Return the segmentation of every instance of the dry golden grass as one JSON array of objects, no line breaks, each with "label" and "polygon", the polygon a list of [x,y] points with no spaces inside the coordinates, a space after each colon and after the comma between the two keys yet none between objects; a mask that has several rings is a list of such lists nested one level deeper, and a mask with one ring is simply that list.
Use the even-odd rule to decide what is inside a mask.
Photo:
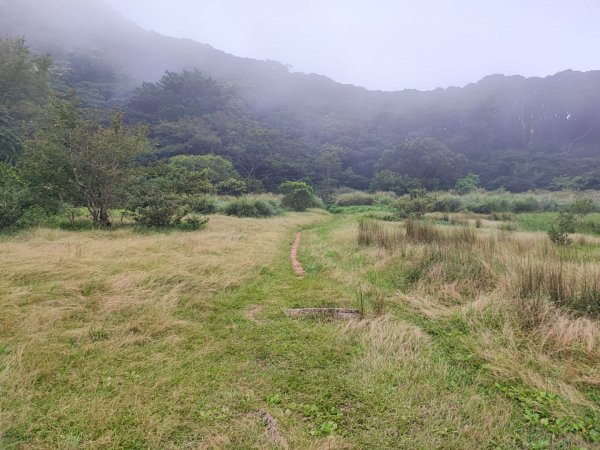
[{"label": "dry golden grass", "polygon": [[[336,257],[323,257],[324,252],[316,251],[312,254],[332,277],[343,283],[365,283],[367,287],[384,287],[387,291],[387,305],[400,316],[411,315],[443,335],[442,342],[453,342],[447,351],[467,360],[480,361],[484,366],[481,376],[493,383],[521,386],[533,392],[549,392],[558,396],[550,419],[600,416],[600,407],[589,393],[600,383],[600,321],[596,313],[600,308],[596,296],[597,276],[600,272],[600,249],[594,238],[579,240],[579,246],[561,248],[551,244],[544,233],[503,231],[483,223],[481,229],[408,222],[408,235],[403,233],[404,225],[379,222],[358,227],[354,221],[349,221],[331,231],[329,253]],[[373,357],[381,351],[381,342],[396,341],[401,348],[407,336],[381,324],[376,328],[388,338],[373,332],[373,325],[363,329],[364,338],[371,341],[375,350],[365,356],[370,370],[377,371],[382,359],[389,365],[394,358]],[[532,265],[540,270],[533,272],[533,284],[524,296],[521,287],[531,281],[527,267]],[[590,306],[584,311],[571,299],[586,298]],[[403,329],[410,336],[418,336],[411,323]],[[433,374],[440,366],[436,364],[427,368]],[[411,352],[404,354],[403,362],[411,359]],[[582,442],[578,436],[572,442]],[[361,261],[355,265],[347,261]]]},{"label": "dry golden grass", "polygon": [[[590,420],[600,417],[600,408],[593,394],[600,384],[600,322],[595,315],[553,301],[546,284],[561,269],[567,274],[600,273],[600,250],[592,238],[565,250],[551,245],[544,234],[506,231],[493,227],[412,225],[408,233],[403,224],[380,222],[359,228],[356,217],[333,217],[321,211],[266,219],[242,219],[214,216],[205,231],[139,235],[131,231],[69,233],[55,230],[38,230],[0,241],[0,444],[17,442],[21,448],[273,448],[257,410],[266,410],[274,417],[291,448],[520,448],[531,447],[592,447]],[[281,313],[286,307],[315,306],[356,307],[355,291],[359,287],[366,300],[365,319],[346,323],[312,320],[289,320]],[[289,265],[289,249],[296,231],[305,226],[299,256],[307,277],[297,280]],[[563,282],[578,293],[584,277],[564,276]],[[529,265],[542,268],[525,296]],[[580,431],[568,431],[561,423],[584,422]]]},{"label": "dry golden grass", "polygon": [[[202,302],[216,292],[235,287],[250,276],[256,268],[269,263],[282,238],[291,230],[315,220],[314,214],[305,217],[294,215],[271,219],[265,227],[265,220],[255,219],[238,220],[224,216],[213,216],[206,230],[199,232],[179,232],[140,235],[123,229],[108,234],[101,231],[75,233],[43,229],[23,234],[13,241],[0,243],[0,270],[2,274],[3,314],[0,318],[5,332],[18,326],[20,330],[30,333],[42,332],[56,321],[76,312],[80,308],[95,304],[94,316],[99,317],[145,306],[159,309],[161,313],[173,308],[180,301]],[[8,320],[7,315],[12,317],[23,303],[30,305],[25,312],[20,307],[20,321]],[[49,317],[46,302],[54,302],[53,316]]]},{"label": "dry golden grass", "polygon": [[[78,442],[93,447],[145,447],[162,448],[173,445],[173,430],[186,425],[177,409],[190,410],[199,407],[188,400],[207,389],[189,382],[191,374],[177,368],[209,356],[224,344],[209,336],[207,317],[214,312],[213,299],[243,286],[265,267],[270,267],[274,258],[280,259],[288,241],[299,227],[328,219],[323,211],[301,214],[291,214],[267,220],[213,216],[203,231],[138,234],[131,230],[72,232],[43,229],[27,232],[0,243],[0,425],[0,447],[15,433],[26,441],[22,448],[76,447]],[[237,429],[235,433],[222,429],[184,441],[184,446],[214,448],[248,438],[266,446],[261,424],[241,417],[232,417],[231,427]],[[214,388],[220,397],[243,395],[246,386],[239,382],[234,393],[230,387]],[[47,427],[54,422],[61,432],[72,428],[72,435],[58,436]],[[198,346],[193,342],[199,331],[205,344]],[[126,421],[131,421],[130,429],[122,429]],[[41,388],[48,389],[46,398]]]}]

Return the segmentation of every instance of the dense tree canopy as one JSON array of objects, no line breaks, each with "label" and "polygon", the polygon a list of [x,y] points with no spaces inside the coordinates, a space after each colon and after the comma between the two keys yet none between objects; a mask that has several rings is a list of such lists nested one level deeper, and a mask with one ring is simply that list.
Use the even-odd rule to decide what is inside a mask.
[{"label": "dense tree canopy", "polygon": [[430,189],[451,187],[456,179],[461,175],[466,162],[466,158],[450,150],[447,146],[433,138],[414,138],[405,141],[391,150],[386,150],[376,164],[376,168],[382,170],[390,170],[398,175],[421,180],[424,186]]},{"label": "dense tree canopy", "polygon": [[22,127],[33,117],[37,109],[45,101],[48,91],[49,70],[51,66],[51,59],[45,56],[36,57],[31,54],[23,39],[14,40],[0,39],[0,161],[18,158],[21,148],[21,142],[20,135]]},{"label": "dense tree canopy", "polygon": [[273,189],[285,179],[305,177],[315,171],[309,148],[277,131],[266,127],[252,117],[242,100],[230,89],[195,70],[179,74],[167,73],[158,83],[145,83],[138,89],[128,105],[128,116],[131,121],[149,123],[151,135],[158,143],[158,156],[164,158],[176,155],[200,155],[213,154],[223,156],[232,162],[236,170],[245,178],[261,180],[267,187]]},{"label": "dense tree canopy", "polygon": [[[544,79],[494,75],[467,86],[430,91],[374,92],[338,83],[321,76],[291,73],[281,64],[236,58],[200,44],[169,39],[147,32],[103,10],[99,3],[92,10],[105,18],[115,35],[108,36],[99,29],[70,31],[42,17],[45,27],[34,28],[36,17],[25,19],[18,3],[9,5],[0,19],[0,28],[30,37],[36,49],[52,51],[56,66],[50,71],[48,59],[32,56],[22,41],[3,41],[0,68],[0,82],[17,100],[0,100],[0,158],[15,160],[19,155],[22,130],[46,96],[48,76],[52,75],[51,85],[64,95],[73,89],[84,107],[105,110],[123,107],[125,123],[146,123],[156,151],[146,161],[166,160],[177,155],[218,155],[229,160],[248,186],[273,190],[284,180],[307,180],[325,195],[338,187],[389,189],[402,193],[421,184],[429,189],[453,187],[457,179],[469,172],[479,176],[481,187],[519,191],[536,188],[600,188],[600,71],[582,72],[565,71]],[[71,2],[73,15],[90,13],[83,3]]]}]

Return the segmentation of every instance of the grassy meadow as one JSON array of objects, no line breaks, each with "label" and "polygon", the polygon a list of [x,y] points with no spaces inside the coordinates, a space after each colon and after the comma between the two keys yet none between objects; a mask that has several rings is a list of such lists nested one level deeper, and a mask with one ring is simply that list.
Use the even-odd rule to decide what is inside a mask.
[{"label": "grassy meadow", "polygon": [[[389,208],[384,204],[339,206],[333,213],[317,210],[258,219],[213,215],[202,231],[140,232],[128,227],[105,231],[38,228],[10,235],[0,239],[0,448],[296,448],[300,449],[385,448],[569,448],[600,448],[600,239],[578,231],[569,247],[553,245],[544,232],[556,212],[525,212],[496,216],[471,212],[431,213],[424,220],[384,221]],[[284,308],[319,306],[361,308],[363,319],[347,321],[287,318]],[[296,278],[288,258],[296,232],[303,231],[299,257],[307,276]],[[281,441],[271,436],[259,412],[266,412],[276,419]]]}]

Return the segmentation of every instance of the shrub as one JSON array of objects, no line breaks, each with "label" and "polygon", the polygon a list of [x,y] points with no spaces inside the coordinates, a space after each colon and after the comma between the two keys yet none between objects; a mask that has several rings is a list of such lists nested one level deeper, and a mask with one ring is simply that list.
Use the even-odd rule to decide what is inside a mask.
[{"label": "shrub", "polygon": [[182,206],[181,198],[173,194],[165,194],[155,191],[155,192],[134,198],[130,204],[130,208],[134,221],[139,224],[148,227],[167,227],[177,225],[181,223],[181,219],[186,216],[187,212],[186,208]]},{"label": "shrub", "polygon": [[507,198],[492,196],[487,197],[476,197],[466,204],[466,209],[473,212],[481,214],[489,214],[493,212],[507,212],[512,210],[512,204]]},{"label": "shrub", "polygon": [[553,226],[548,232],[548,236],[551,242],[557,245],[561,246],[565,246],[570,245],[572,241],[568,233],[564,232]]},{"label": "shrub", "polygon": [[291,181],[286,181],[280,185],[279,190],[283,195],[282,204],[285,208],[295,211],[303,211],[310,207],[315,205],[315,198],[313,188],[306,183],[298,181],[295,182]]},{"label": "shrub", "polygon": [[255,206],[253,202],[245,199],[241,199],[230,202],[226,205],[224,209],[225,214],[230,216],[245,217],[259,217],[259,213]]},{"label": "shrub", "polygon": [[275,202],[261,199],[246,199],[242,198],[230,202],[225,206],[224,211],[226,215],[239,217],[242,218],[251,218],[268,217],[280,214],[281,210]]},{"label": "shrub", "polygon": [[576,221],[573,213],[568,213],[564,212],[559,214],[555,222],[548,232],[548,237],[554,244],[562,246],[569,245],[573,243],[568,234],[575,232],[576,225]]},{"label": "shrub", "polygon": [[310,207],[314,208],[325,209],[325,205],[323,201],[320,197],[318,197],[315,195],[312,196],[312,201]]},{"label": "shrub", "polygon": [[374,204],[375,200],[374,196],[368,193],[357,191],[349,193],[343,194],[337,196],[335,203],[338,206],[353,206],[370,205]]},{"label": "shrub", "polygon": [[188,208],[191,212],[203,214],[211,214],[217,212],[217,203],[215,198],[205,195],[196,195],[192,196],[185,197],[185,202]]},{"label": "shrub", "polygon": [[421,218],[424,214],[433,210],[434,204],[434,200],[427,193],[425,189],[412,189],[408,196],[401,199],[395,204],[401,217],[408,217]]},{"label": "shrub", "polygon": [[258,212],[260,217],[265,217],[277,215],[281,213],[279,206],[273,201],[258,199],[254,201],[255,208]]},{"label": "shrub", "polygon": [[191,214],[184,217],[182,222],[183,228],[193,230],[197,230],[203,227],[209,220],[209,218],[192,214]]}]

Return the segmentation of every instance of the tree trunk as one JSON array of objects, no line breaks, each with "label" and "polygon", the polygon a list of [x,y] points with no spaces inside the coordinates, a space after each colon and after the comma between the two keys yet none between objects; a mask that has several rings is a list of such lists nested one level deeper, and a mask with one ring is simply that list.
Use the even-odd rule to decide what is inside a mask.
[{"label": "tree trunk", "polygon": [[106,228],[110,228],[112,225],[108,215],[108,210],[103,207],[101,207],[99,217],[99,221],[101,226]]}]

